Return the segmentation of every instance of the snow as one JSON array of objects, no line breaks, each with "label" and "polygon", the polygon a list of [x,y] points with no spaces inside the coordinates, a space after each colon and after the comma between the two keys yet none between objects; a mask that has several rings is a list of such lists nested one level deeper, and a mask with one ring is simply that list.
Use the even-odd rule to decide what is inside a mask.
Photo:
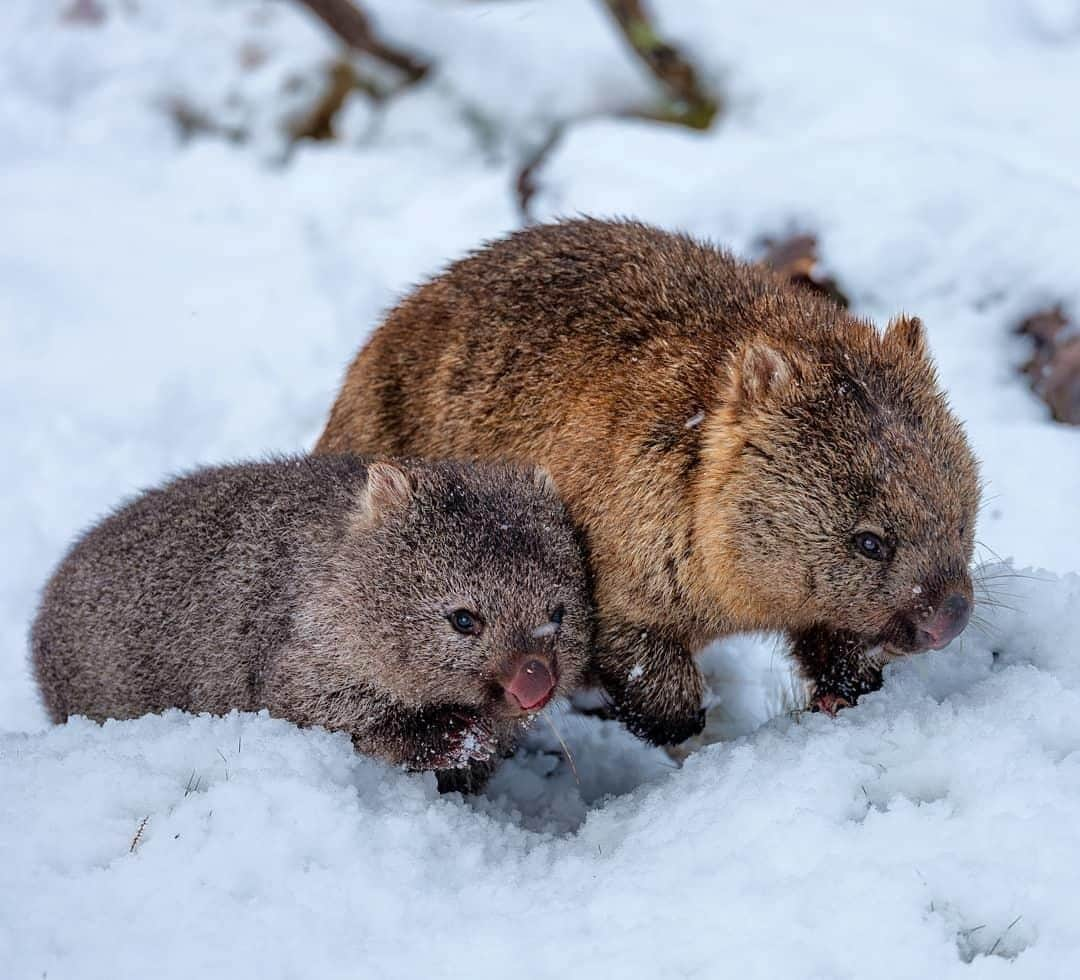
[{"label": "snow", "polygon": [[[1080,640],[1079,520],[1080,432],[1052,424],[1015,371],[1026,350],[1009,329],[1023,314],[1055,301],[1079,317],[1080,133],[1066,113],[1080,98],[1080,13],[1063,0],[853,4],[656,2],[665,29],[727,93],[730,111],[714,132],[696,133],[607,115],[648,101],[653,89],[595,4],[368,0],[383,33],[439,62],[433,81],[379,105],[353,96],[337,142],[288,148],[281,127],[305,105],[336,47],[296,6],[252,0],[109,0],[100,25],[63,22],[69,0],[6,0],[0,21],[0,439],[6,464],[0,511],[0,959],[5,977],[259,977],[575,975],[601,967],[616,976],[1073,977],[1080,971]],[[479,798],[438,797],[432,777],[406,774],[354,755],[346,739],[259,716],[191,717],[175,713],[128,722],[48,727],[26,665],[26,630],[42,583],[72,537],[121,498],[182,468],[312,445],[349,358],[393,299],[469,247],[520,225],[513,189],[517,162],[565,116],[578,117],[537,177],[536,215],[624,213],[707,236],[752,256],[763,235],[809,230],[857,311],[880,322],[902,310],[922,316],[946,386],[982,460],[987,489],[979,534],[981,558],[1016,560],[986,568],[976,621],[952,648],[888,666],[886,687],[834,719],[800,713],[801,694],[775,637],[733,637],[705,653],[712,699],[707,732],[675,757],[638,743],[614,722],[555,708]],[[248,138],[177,135],[176,100]]]},{"label": "snow", "polygon": [[558,624],[554,622],[546,622],[533,629],[530,633],[531,638],[536,639],[540,639],[553,636],[558,632]]},{"label": "snow", "polygon": [[[0,883],[5,961],[12,977],[31,976],[411,976],[571,975],[600,962],[614,975],[853,976],[993,976],[1011,960],[1015,976],[1068,977],[1075,969],[1080,932],[1073,901],[1080,843],[1080,664],[1073,652],[1080,621],[1080,577],[1009,580],[1024,613],[993,613],[994,643],[972,633],[960,649],[896,664],[884,689],[834,721],[818,715],[783,716],[751,736],[702,748],[677,771],[652,761],[612,724],[579,717],[558,722],[580,770],[581,785],[549,754],[539,729],[532,751],[507,764],[486,798],[472,804],[437,796],[431,776],[407,776],[354,754],[345,736],[300,730],[264,716],[188,717],[176,712],[102,727],[78,720],[40,735],[10,734],[0,744]],[[604,799],[631,758],[632,764],[623,796]]]}]

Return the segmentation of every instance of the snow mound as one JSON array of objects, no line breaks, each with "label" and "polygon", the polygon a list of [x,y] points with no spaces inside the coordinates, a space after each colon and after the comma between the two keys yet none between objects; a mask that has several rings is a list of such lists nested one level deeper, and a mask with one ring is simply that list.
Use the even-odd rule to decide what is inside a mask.
[{"label": "snow mound", "polygon": [[[0,953],[11,977],[272,977],[573,975],[587,959],[617,976],[990,976],[1010,964],[1010,977],[1065,977],[1080,945],[1073,895],[1080,866],[1080,577],[1022,573],[1006,578],[1016,612],[999,606],[952,648],[892,666],[884,689],[834,720],[815,715],[784,714],[749,736],[706,746],[677,769],[638,767],[641,786],[585,802],[602,781],[604,736],[618,743],[618,725],[591,719],[561,719],[582,783],[537,739],[504,767],[485,798],[438,797],[432,777],[408,775],[354,754],[346,737],[298,729],[265,716],[193,717],[178,713],[98,726],[80,719],[41,734],[0,737]],[[580,807],[586,818],[570,831],[565,818]]]}]

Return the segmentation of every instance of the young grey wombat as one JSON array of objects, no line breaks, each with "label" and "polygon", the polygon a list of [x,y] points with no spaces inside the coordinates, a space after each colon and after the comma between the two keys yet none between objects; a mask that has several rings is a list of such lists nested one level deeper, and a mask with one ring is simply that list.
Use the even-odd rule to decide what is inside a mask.
[{"label": "young grey wombat", "polygon": [[172,707],[214,713],[265,708],[293,722],[349,732],[358,750],[416,770],[437,770],[441,788],[477,788],[526,721],[551,699],[580,683],[589,652],[592,618],[584,553],[561,502],[543,471],[452,463],[372,462],[348,455],[295,459],[201,470],[140,496],[94,527],[77,542],[47,585],[31,638],[35,671],[47,707],[56,722],[78,713],[96,719],[127,718]]}]

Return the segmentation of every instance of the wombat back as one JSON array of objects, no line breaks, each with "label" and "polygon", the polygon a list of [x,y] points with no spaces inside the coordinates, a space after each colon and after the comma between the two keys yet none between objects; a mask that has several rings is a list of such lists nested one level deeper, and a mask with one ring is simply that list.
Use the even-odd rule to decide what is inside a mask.
[{"label": "wombat back", "polygon": [[319,535],[340,518],[366,473],[363,461],[345,456],[316,461],[304,459],[239,465],[199,471],[145,493],[115,511],[76,542],[48,584],[31,635],[33,663],[42,696],[53,721],[61,722],[74,712],[97,719],[130,717],[171,707],[217,712],[252,708],[265,653],[288,637],[301,561]]}]

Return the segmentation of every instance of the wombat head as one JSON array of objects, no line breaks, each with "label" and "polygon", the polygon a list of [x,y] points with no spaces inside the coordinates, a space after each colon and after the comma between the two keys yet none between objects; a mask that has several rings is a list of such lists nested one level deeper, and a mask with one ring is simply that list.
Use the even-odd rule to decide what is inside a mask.
[{"label": "wombat head", "polygon": [[837,325],[836,343],[806,350],[784,350],[765,341],[749,341],[737,354],[725,384],[724,407],[706,434],[706,473],[698,500],[697,521],[716,589],[761,621],[800,630],[817,624],[853,632],[895,654],[943,647],[967,625],[973,598],[969,567],[980,492],[977,465],[962,430],[939,388],[919,320],[900,317],[881,336],[868,325],[851,319]]},{"label": "wombat head", "polygon": [[500,719],[522,718],[541,709],[553,696],[567,693],[582,681],[592,637],[592,612],[585,560],[579,538],[549,478],[542,471],[503,466],[376,462],[369,465],[366,484],[350,514],[321,600],[338,649],[356,663],[358,676],[372,678],[406,705],[460,705]]}]

